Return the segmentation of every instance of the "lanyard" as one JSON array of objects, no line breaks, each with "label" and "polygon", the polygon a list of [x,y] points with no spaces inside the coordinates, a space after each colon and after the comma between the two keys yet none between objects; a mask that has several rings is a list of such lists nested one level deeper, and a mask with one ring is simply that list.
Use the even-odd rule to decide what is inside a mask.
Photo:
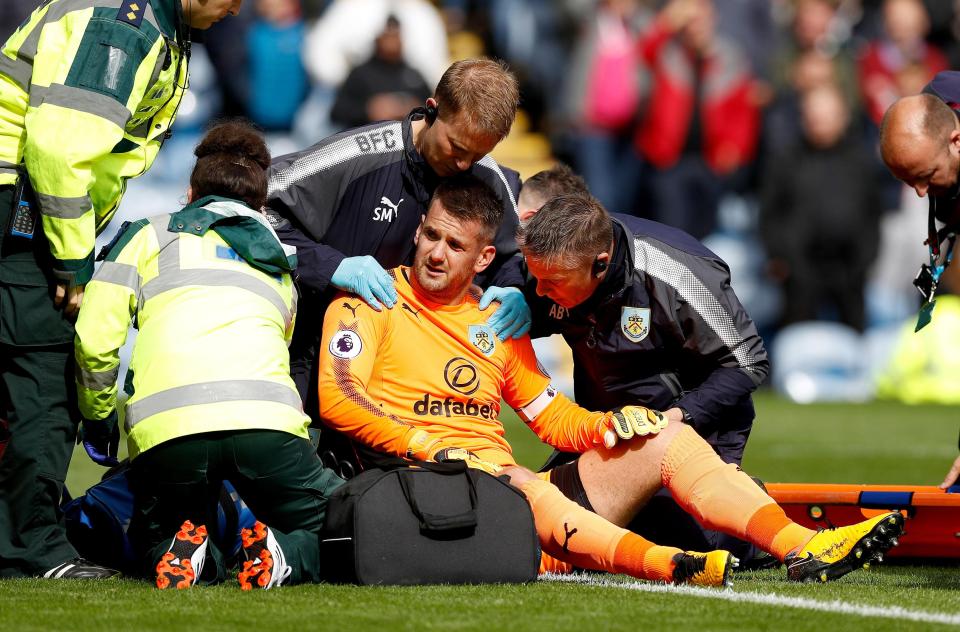
[{"label": "lanyard", "polygon": [[936,198],[931,196],[929,205],[928,226],[928,237],[925,242],[929,248],[930,263],[922,265],[913,283],[925,300],[919,313],[915,331],[918,331],[930,323],[935,305],[935,294],[943,272],[951,262],[957,239],[957,225],[948,225],[938,230],[936,226]]}]

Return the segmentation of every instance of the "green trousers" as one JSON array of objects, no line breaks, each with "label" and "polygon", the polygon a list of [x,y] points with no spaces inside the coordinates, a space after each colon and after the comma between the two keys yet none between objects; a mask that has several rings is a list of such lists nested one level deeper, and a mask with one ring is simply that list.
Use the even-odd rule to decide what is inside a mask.
[{"label": "green trousers", "polygon": [[67,541],[59,506],[78,425],[72,341],[74,336],[73,326],[53,304],[54,279],[49,275],[50,264],[48,243],[39,229],[33,239],[11,236],[8,230],[14,187],[0,186],[0,360],[0,415],[9,421],[11,437],[0,463],[0,577],[34,576],[76,556],[76,551]]},{"label": "green trousers", "polygon": [[[191,435],[162,443],[137,456],[131,463],[130,485],[136,499],[128,534],[144,577],[155,578],[155,567],[184,521],[189,520],[195,525],[207,525],[210,531],[217,522],[217,505],[223,480],[229,480],[256,518],[271,528],[292,572],[286,584],[321,581],[319,539],[325,516],[328,496],[344,482],[332,470],[323,467],[310,441],[274,429],[216,432]],[[209,583],[221,582],[228,578],[229,562],[211,539],[200,580]]]}]

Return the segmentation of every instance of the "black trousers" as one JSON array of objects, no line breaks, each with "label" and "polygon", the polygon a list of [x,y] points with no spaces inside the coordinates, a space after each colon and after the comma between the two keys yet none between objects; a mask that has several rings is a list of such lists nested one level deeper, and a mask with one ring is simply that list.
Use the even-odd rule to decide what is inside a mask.
[{"label": "black trousers", "polygon": [[34,239],[10,236],[9,231],[13,186],[0,186],[0,353],[0,416],[8,420],[11,437],[0,461],[0,577],[34,576],[76,556],[76,551],[67,540],[59,507],[78,426],[73,353],[74,327],[53,304],[54,280],[50,274],[49,245],[38,226]]},{"label": "black trousers", "polygon": [[[151,578],[158,562],[185,520],[212,528],[217,522],[217,506],[223,480],[229,480],[257,518],[272,529],[292,573],[287,583],[318,582],[321,577],[319,542],[329,496],[344,481],[331,470],[323,467],[310,441],[276,429],[214,432],[192,435],[161,443],[134,458],[131,463],[130,484],[135,498],[133,515],[128,533],[135,552],[139,557],[141,574]],[[226,580],[230,562],[210,539],[206,561],[200,579],[210,584]]]}]

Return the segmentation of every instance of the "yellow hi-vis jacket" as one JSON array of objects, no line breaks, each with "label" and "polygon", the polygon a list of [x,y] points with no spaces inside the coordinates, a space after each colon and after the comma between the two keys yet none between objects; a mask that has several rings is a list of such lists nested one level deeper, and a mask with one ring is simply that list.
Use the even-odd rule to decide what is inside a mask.
[{"label": "yellow hi-vis jacket", "polygon": [[40,208],[43,229],[53,254],[55,277],[73,284],[85,284],[92,274],[95,235],[107,225],[121,200],[127,179],[143,174],[152,164],[173,121],[187,82],[187,61],[176,33],[185,31],[180,0],[50,0],[43,3],[0,49],[0,185],[15,183],[18,167],[26,169]]},{"label": "yellow hi-vis jacket", "polygon": [[885,368],[877,378],[877,395],[882,398],[895,399],[907,404],[938,404],[955,405],[960,404],[960,295],[941,295],[936,298],[935,314],[930,324],[920,331],[915,331],[915,318],[904,323],[896,339],[890,342],[894,349]]},{"label": "yellow hi-vis jacket", "polygon": [[295,248],[281,244],[264,217],[239,202],[209,196],[174,214],[151,217],[125,226],[87,288],[76,326],[75,350],[79,406],[84,419],[105,419],[116,409],[119,350],[124,343],[132,320],[139,330],[126,379],[127,400],[123,417],[131,457],[171,439],[192,434],[223,430],[272,429],[307,438],[308,418],[289,372],[288,345],[295,325],[296,293],[290,273],[296,265]]}]

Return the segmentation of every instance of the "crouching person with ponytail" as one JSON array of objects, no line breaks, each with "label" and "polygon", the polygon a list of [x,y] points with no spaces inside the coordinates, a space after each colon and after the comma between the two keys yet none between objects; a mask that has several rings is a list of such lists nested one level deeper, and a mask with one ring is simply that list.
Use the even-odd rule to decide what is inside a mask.
[{"label": "crouching person with ponytail", "polygon": [[77,383],[86,449],[93,459],[104,464],[115,460],[117,439],[117,391],[118,355],[132,321],[139,331],[126,383],[129,393],[123,416],[131,462],[130,482],[136,499],[128,534],[145,573],[160,588],[187,588],[198,582],[225,581],[228,571],[224,555],[207,534],[216,530],[216,507],[223,480],[231,481],[260,522],[242,534],[243,558],[237,577],[244,590],[320,580],[319,538],[329,494],[343,482],[322,465],[308,441],[306,416],[290,374],[287,346],[293,332],[296,298],[291,272],[297,264],[293,248],[283,245],[259,211],[266,197],[269,153],[260,134],[246,123],[228,121],[211,129],[196,148],[187,206],[171,214],[142,219],[123,226],[90,284],[76,326]]}]

